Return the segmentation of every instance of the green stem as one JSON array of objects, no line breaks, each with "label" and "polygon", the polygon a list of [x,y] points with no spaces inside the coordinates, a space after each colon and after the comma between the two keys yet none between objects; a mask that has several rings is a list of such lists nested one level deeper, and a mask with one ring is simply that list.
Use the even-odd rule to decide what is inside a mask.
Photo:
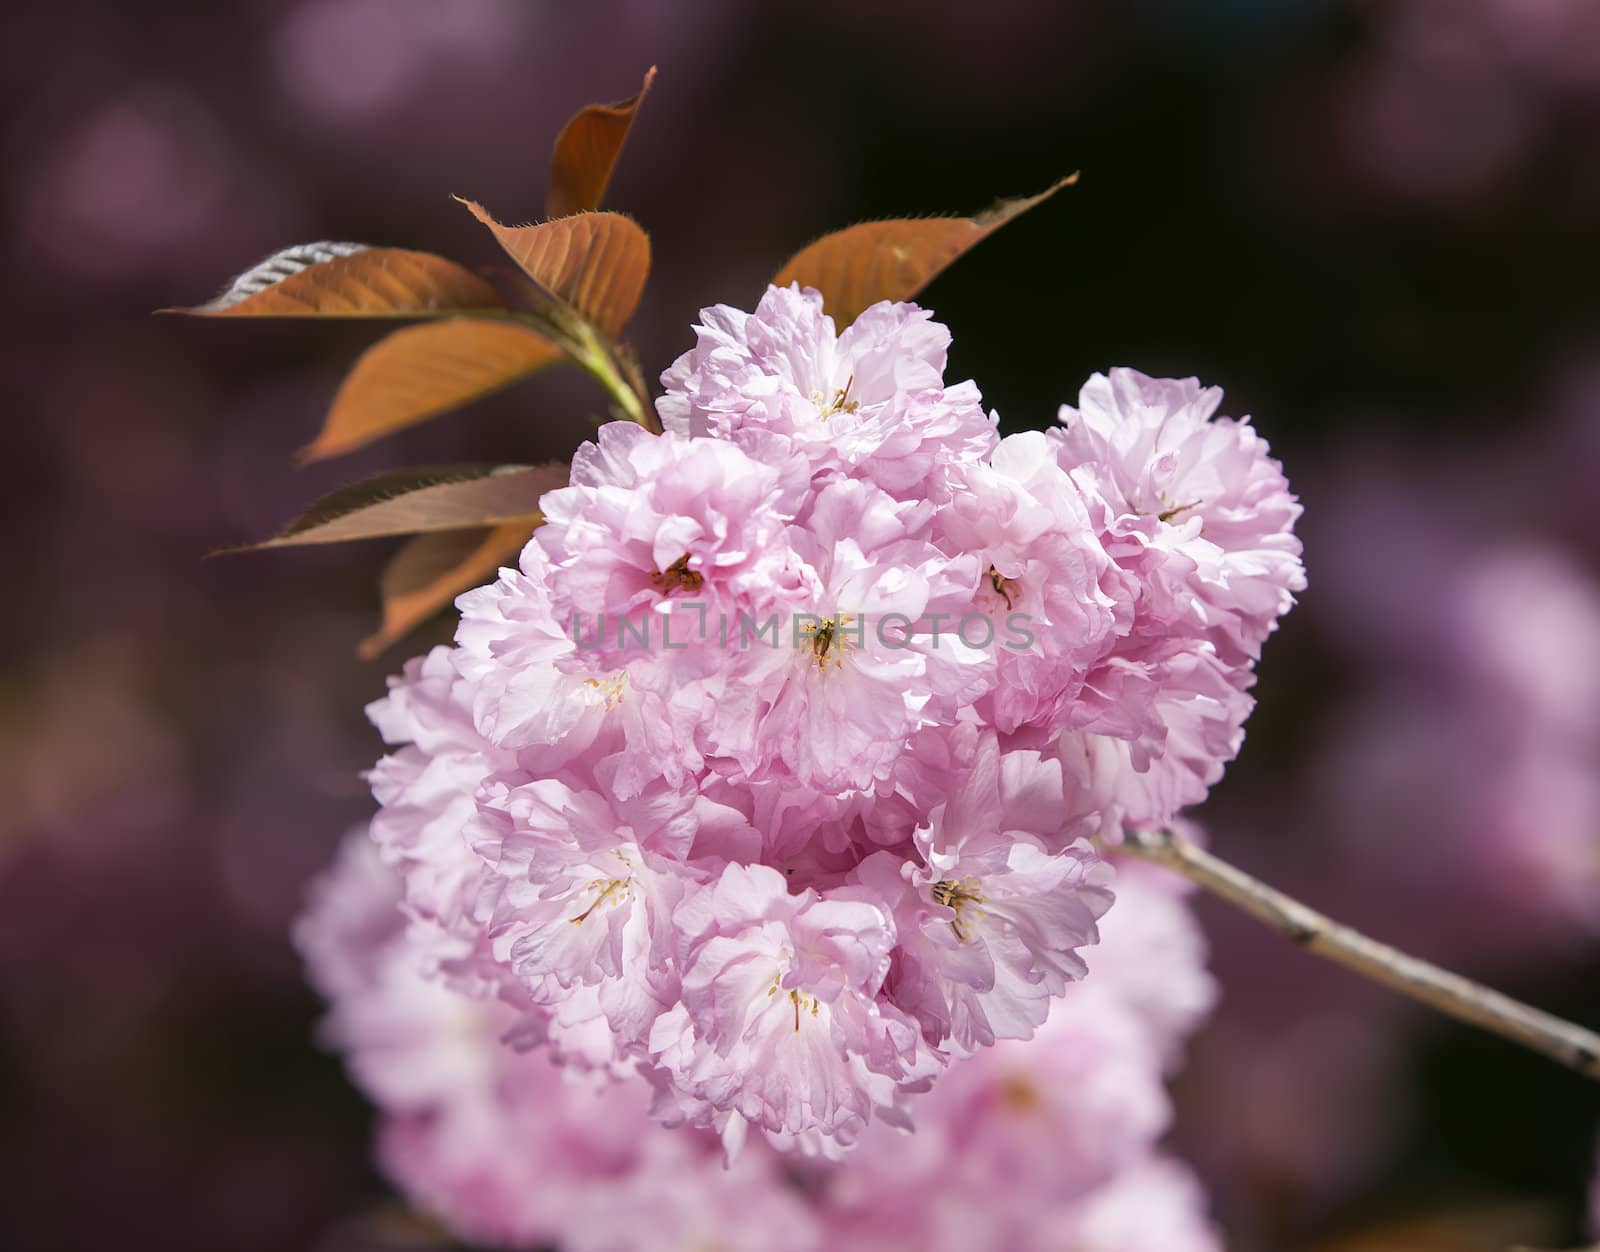
[{"label": "green stem", "polygon": [[523,310],[493,311],[492,316],[529,325],[558,346],[600,383],[625,418],[655,433],[661,433],[653,409],[641,388],[632,381],[613,344],[588,322],[566,310],[567,316],[554,316]]},{"label": "green stem", "polygon": [[623,365],[614,349],[592,327],[584,323],[572,355],[606,390],[617,407],[627,419],[655,433],[660,431],[653,412],[639,391],[629,379]]}]

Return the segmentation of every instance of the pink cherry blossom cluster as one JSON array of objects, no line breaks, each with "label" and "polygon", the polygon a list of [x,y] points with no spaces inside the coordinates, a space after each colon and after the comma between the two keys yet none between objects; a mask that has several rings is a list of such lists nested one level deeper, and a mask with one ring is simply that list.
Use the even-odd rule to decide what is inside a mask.
[{"label": "pink cherry blossom cluster", "polygon": [[1214,418],[1219,392],[1121,370],[1092,379],[1057,429],[1000,439],[972,384],[943,384],[948,333],[915,305],[879,303],[837,335],[815,292],[770,288],[755,312],[705,310],[697,345],[665,373],[661,435],[624,422],[606,426],[574,457],[570,485],[543,498],[544,526],[497,583],[462,596],[457,644],[412,662],[370,714],[395,750],[374,768],[374,840],[401,878],[424,970],[450,988],[515,1008],[514,1046],[542,1045],[569,1067],[646,1078],[656,1119],[714,1129],[732,1152],[754,1126],[778,1149],[836,1158],[879,1120],[906,1127],[911,1103],[953,1059],[1034,1033],[1084,964],[1111,896],[1093,839],[1114,843],[1126,827],[1163,824],[1204,795],[1240,744],[1258,650],[1304,581],[1292,526],[1300,510],[1264,443],[1246,422]]},{"label": "pink cherry blossom cluster", "polygon": [[1034,1041],[1006,1041],[953,1068],[918,1105],[918,1133],[909,1137],[876,1122],[847,1163],[789,1161],[755,1140],[730,1164],[708,1130],[668,1130],[650,1120],[651,1087],[636,1075],[614,1080],[504,1045],[523,1025],[516,1007],[466,994],[424,974],[429,929],[400,911],[401,881],[358,830],[316,886],[296,935],[317,986],[333,1003],[322,1030],[379,1110],[379,1164],[411,1201],[475,1244],[496,1247],[558,1246],[565,1252],[720,1249],[730,1252],[1020,1252],[1070,1247],[1080,1252],[1221,1252],[1198,1185],[1187,1169],[1155,1146],[1171,1116],[1162,1074],[1214,1001],[1199,936],[1176,881],[1135,863],[1119,876],[1119,904],[1091,958],[1092,977],[1071,986]]}]

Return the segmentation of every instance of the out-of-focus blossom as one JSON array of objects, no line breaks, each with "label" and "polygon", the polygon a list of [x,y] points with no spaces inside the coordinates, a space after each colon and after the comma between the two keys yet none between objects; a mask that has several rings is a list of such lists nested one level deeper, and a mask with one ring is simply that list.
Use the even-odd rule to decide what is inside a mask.
[{"label": "out-of-focus blossom", "polygon": [[[1389,897],[1441,895],[1450,902],[1451,918],[1429,916],[1435,939],[1466,950],[1570,945],[1600,928],[1600,583],[1559,548],[1528,543],[1462,551],[1447,563],[1435,560],[1429,576],[1436,588],[1428,616],[1439,626],[1425,660],[1413,664],[1405,634],[1399,637],[1406,675],[1345,714],[1336,742],[1317,757],[1318,786],[1345,852],[1364,874],[1382,872]],[[1503,924],[1485,928],[1484,916],[1499,918]]]},{"label": "out-of-focus blossom", "polygon": [[1439,205],[1487,194],[1520,164],[1529,161],[1570,116],[1581,116],[1600,92],[1600,17],[1582,0],[1399,0],[1368,9],[1369,39],[1341,82],[1333,102],[1347,158],[1370,182],[1390,194]]},{"label": "out-of-focus blossom", "polygon": [[[337,863],[318,883],[295,936],[315,982],[333,1006],[322,1028],[325,1040],[343,1053],[356,1081],[384,1112],[377,1136],[382,1168],[420,1205],[475,1242],[508,1249],[558,1241],[562,1247],[614,1252],[645,1245],[687,1251],[703,1247],[811,1249],[808,1218],[767,1154],[752,1150],[726,1172],[716,1140],[662,1129],[648,1121],[649,1089],[638,1078],[616,1083],[558,1066],[541,1050],[523,1051],[511,1045],[521,1022],[515,1010],[494,1000],[477,998],[425,974],[425,953],[413,943],[420,924],[401,912],[400,878],[381,863],[376,846],[360,831],[342,843]],[[769,1227],[776,1242],[753,1241]]]},{"label": "out-of-focus blossom", "polygon": [[[819,1249],[1048,1249],[1068,1244],[1101,1252],[1210,1252],[1218,1246],[1198,1187],[1187,1170],[1154,1147],[1170,1115],[1161,1075],[1210,994],[1201,949],[1179,892],[1155,870],[1127,866],[1126,899],[1150,917],[1114,933],[1102,950],[1102,981],[1074,986],[1037,1039],[1003,1043],[957,1065],[920,1105],[919,1128],[910,1135],[875,1122],[850,1161],[786,1175],[776,1154],[754,1140],[728,1165],[716,1139],[705,1132],[663,1129],[649,1120],[650,1086],[638,1076],[579,1075],[517,1045],[522,1023],[515,1009],[428,976],[415,938],[430,925],[402,908],[401,882],[363,832],[344,841],[335,864],[317,883],[295,936],[315,983],[331,1003],[322,1033],[380,1109],[379,1158],[385,1171],[411,1200],[475,1243],[512,1248],[544,1243],[597,1252],[636,1248]],[[1158,988],[1145,971],[1156,964],[1171,976]],[[798,1008],[784,999],[769,1011],[786,1018]]]},{"label": "out-of-focus blossom", "polygon": [[[1307,492],[1318,525],[1307,536],[1320,576],[1311,619],[1336,680],[1260,810],[1215,821],[1229,847],[1245,846],[1263,877],[1345,922],[1445,964],[1534,996],[1594,951],[1600,881],[1600,581],[1579,536],[1588,499],[1558,485],[1578,479],[1589,451],[1579,428],[1526,429],[1498,446],[1409,447],[1396,440],[1349,450]],[[1282,1200],[1308,1207],[1338,1205],[1389,1169],[1426,1107],[1411,1072],[1429,1017],[1367,987],[1307,970],[1297,953],[1264,950],[1251,923],[1218,932],[1219,970],[1230,988],[1229,1011],[1197,1050],[1189,1130],[1215,1155],[1217,1176],[1260,1205],[1269,1226]]]},{"label": "out-of-focus blossom", "polygon": [[301,105],[335,117],[360,117],[381,112],[453,60],[470,66],[512,55],[528,26],[532,11],[497,0],[459,0],[449,5],[389,4],[382,0],[303,0],[287,17],[275,35],[274,62],[291,98]]},{"label": "out-of-focus blossom", "polygon": [[159,270],[184,275],[190,281],[209,281],[213,270],[265,228],[277,229],[295,217],[298,203],[293,192],[266,171],[242,166],[227,126],[204,99],[178,83],[154,80],[132,86],[79,117],[73,129],[40,155],[30,177],[18,181],[16,208],[23,233],[55,269],[99,283],[124,281]]}]

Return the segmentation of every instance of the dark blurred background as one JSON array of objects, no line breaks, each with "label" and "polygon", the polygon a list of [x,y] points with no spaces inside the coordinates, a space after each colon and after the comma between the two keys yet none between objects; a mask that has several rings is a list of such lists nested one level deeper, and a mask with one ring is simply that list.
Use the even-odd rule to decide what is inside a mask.
[{"label": "dark blurred background", "polygon": [[[150,316],[156,307],[196,303],[278,246],[322,237],[418,247],[490,264],[495,249],[450,194],[473,196],[508,222],[538,217],[550,140],[579,104],[631,94],[650,63],[661,73],[608,198],[652,231],[657,267],[633,334],[652,376],[690,344],[694,311],[719,300],[749,307],[777,263],[816,233],[866,217],[977,209],[1081,169],[1082,180],[962,261],[923,296],[955,333],[952,377],[976,377],[1009,431],[1048,423],[1089,373],[1117,363],[1224,385],[1229,414],[1253,413],[1303,496],[1311,589],[1267,652],[1246,751],[1201,817],[1219,851],[1375,932],[1594,1026],[1600,1018],[1600,298],[1600,7],[1591,0],[953,0],[825,5],[699,0],[214,0],[191,4],[58,0],[10,16],[1,53],[7,337],[5,674],[0,686],[0,1248],[267,1251],[359,1247],[389,1204],[366,1159],[366,1110],[310,1036],[317,1011],[285,936],[305,882],[368,807],[359,774],[379,748],[360,711],[412,646],[363,665],[353,647],[374,624],[383,543],[207,560],[211,548],[264,535],[330,486],[387,467],[453,459],[564,457],[604,408],[584,379],[558,373],[334,463],[293,470],[345,366],[379,331],[358,325],[198,323]],[[1224,1003],[1181,1080],[1178,1144],[1201,1169],[1238,1250],[1469,1248],[1578,1242],[1600,1108],[1593,1084],[1388,999],[1208,906]]]}]

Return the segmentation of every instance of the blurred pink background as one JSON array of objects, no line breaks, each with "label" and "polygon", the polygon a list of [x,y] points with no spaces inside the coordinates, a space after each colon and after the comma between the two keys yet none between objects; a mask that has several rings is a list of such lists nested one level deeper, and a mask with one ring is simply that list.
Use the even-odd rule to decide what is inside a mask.
[{"label": "blurred pink background", "polygon": [[[1088,373],[1115,363],[1220,383],[1274,444],[1304,501],[1310,591],[1267,652],[1245,752],[1201,818],[1219,851],[1351,922],[1592,1025],[1600,1019],[1600,346],[1600,10],[1589,0],[1169,0],[823,5],[504,0],[234,0],[146,7],[63,0],[12,18],[0,53],[11,401],[5,428],[8,606],[0,718],[0,1247],[275,1250],[382,1247],[389,1201],[367,1162],[365,1109],[310,1038],[317,1010],[286,939],[305,882],[369,806],[359,774],[379,747],[360,710],[416,641],[372,666],[353,657],[374,619],[382,544],[205,560],[209,549],[263,535],[331,485],[404,463],[566,456],[604,406],[583,380],[560,372],[329,465],[290,467],[371,327],[192,323],[149,314],[202,299],[276,247],[320,237],[419,247],[486,264],[493,250],[451,194],[471,195],[506,221],[538,216],[550,140],[579,104],[631,94],[648,64],[662,71],[609,196],[653,232],[657,267],[633,334],[651,375],[684,348],[701,304],[750,301],[778,262],[817,232],[865,217],[978,208],[1081,168],[1083,181],[967,258],[924,296],[955,334],[952,374],[977,378],[1008,431],[1046,424]],[[1382,1248],[1372,1230],[1466,1207],[1532,1215],[1506,1237],[1575,1238],[1600,1112],[1595,1089],[1507,1046],[1440,1023],[1208,906],[1223,1004],[1181,1079],[1178,1145],[1199,1166],[1238,1249]]]}]

